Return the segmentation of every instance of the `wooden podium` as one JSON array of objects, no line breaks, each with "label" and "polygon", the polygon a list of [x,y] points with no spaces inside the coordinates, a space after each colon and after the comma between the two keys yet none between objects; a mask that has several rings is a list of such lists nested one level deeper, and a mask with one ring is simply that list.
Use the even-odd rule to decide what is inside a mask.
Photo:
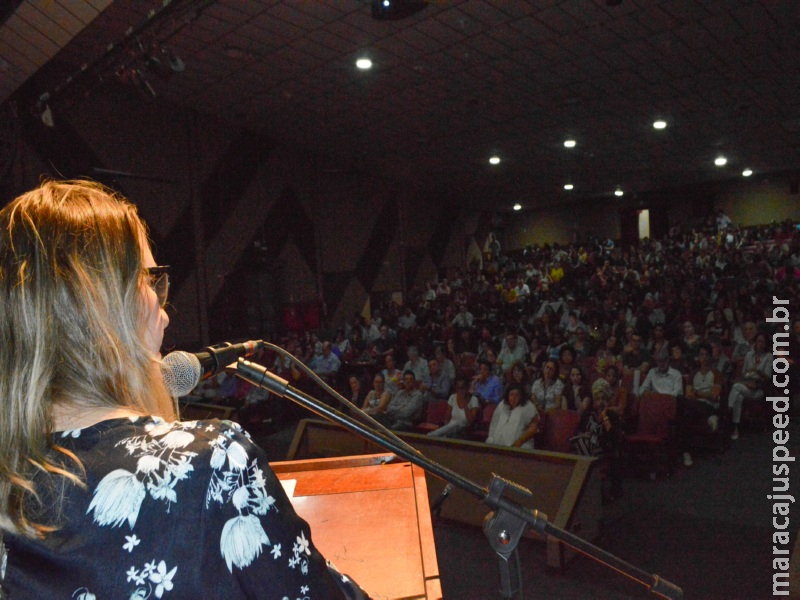
[{"label": "wooden podium", "polygon": [[439,600],[442,595],[424,470],[389,454],[372,455],[269,463],[271,467],[287,489],[296,512],[310,524],[313,543],[341,572],[353,578],[372,598]]}]

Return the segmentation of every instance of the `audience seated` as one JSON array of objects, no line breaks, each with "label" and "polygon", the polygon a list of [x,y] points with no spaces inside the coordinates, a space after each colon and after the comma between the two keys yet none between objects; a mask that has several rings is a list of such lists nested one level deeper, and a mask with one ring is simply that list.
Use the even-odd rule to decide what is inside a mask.
[{"label": "audience seated", "polygon": [[622,496],[622,476],[620,462],[621,437],[623,433],[618,406],[613,408],[610,404],[615,398],[615,393],[606,379],[600,378],[592,386],[590,403],[588,408],[582,414],[576,432],[574,442],[577,453],[589,456],[602,457],[607,468],[607,480],[610,485],[610,490],[604,488],[602,492],[604,501],[610,501]]},{"label": "audience seated", "polygon": [[367,394],[361,407],[363,411],[370,414],[384,413],[392,397],[392,393],[386,388],[384,373],[379,371],[373,376],[373,388]]},{"label": "audience seated", "polygon": [[479,361],[478,373],[473,379],[470,388],[470,393],[476,396],[482,404],[497,404],[503,399],[503,384],[499,377],[492,373],[492,364],[487,360]]},{"label": "audience seated", "polygon": [[311,367],[317,375],[329,384],[334,385],[337,374],[341,365],[341,361],[332,351],[332,346],[331,342],[327,341],[322,344],[322,351],[321,355],[315,357],[311,362]]},{"label": "audience seated", "polygon": [[452,382],[450,378],[441,368],[437,359],[433,358],[428,363],[429,375],[427,383],[423,382],[420,387],[426,402],[438,400],[444,400],[449,399]]},{"label": "audience seated", "polygon": [[512,384],[507,390],[502,401],[498,405],[492,417],[486,443],[530,449],[534,449],[534,436],[538,430],[539,415],[534,404],[522,395],[522,389]]},{"label": "audience seated", "polygon": [[497,357],[497,363],[501,368],[503,374],[507,373],[516,363],[524,362],[526,355],[526,348],[519,344],[517,334],[513,333],[508,333],[505,338],[505,345]]},{"label": "audience seated", "polygon": [[531,393],[531,399],[538,410],[544,412],[553,408],[561,408],[561,396],[563,391],[564,385],[559,376],[559,368],[557,360],[549,359],[543,364],[541,377],[533,383]]},{"label": "audience seated", "polygon": [[425,359],[420,356],[420,352],[416,346],[410,346],[407,351],[408,359],[402,370],[404,374],[408,371],[414,372],[416,384],[418,389],[430,385],[430,375],[428,363]]},{"label": "audience seated", "polygon": [[[460,273],[452,272],[449,292],[442,272],[425,285],[409,290],[401,306],[391,301],[376,307],[372,321],[380,333],[367,350],[366,356],[384,366],[384,391],[393,392],[402,376],[394,361],[415,372],[412,381],[433,399],[444,395],[432,393],[438,373],[453,382],[456,376],[475,376],[469,387],[482,407],[502,405],[503,388],[521,387],[541,418],[544,430],[546,410],[568,408],[594,414],[596,424],[606,416],[619,432],[635,430],[640,399],[646,392],[665,393],[676,399],[678,444],[685,446],[682,435],[694,430],[708,432],[727,423],[727,405],[734,424],[731,437],[739,436],[739,422],[769,390],[772,358],[766,344],[777,327],[764,321],[765,310],[772,305],[772,296],[787,300],[791,315],[800,312],[799,288],[790,276],[775,277],[779,270],[800,254],[800,232],[789,226],[780,244],[774,242],[777,226],[727,227],[725,240],[704,226],[683,232],[674,226],[666,238],[640,241],[637,246],[623,246],[604,239],[586,239],[578,246],[531,246],[516,254],[497,250]],[[349,333],[351,341],[342,348],[342,364],[351,365],[365,355],[362,332],[367,319],[357,319]],[[324,346],[308,331],[289,340],[317,369],[325,354]],[[609,385],[601,412],[590,391],[601,379]],[[290,364],[279,360],[274,366],[285,374],[293,375]],[[790,356],[792,382],[800,381],[796,365]],[[389,415],[388,402],[380,412],[385,420],[400,421]],[[800,325],[791,343],[800,348]],[[755,348],[760,326],[763,339]],[[347,394],[347,380],[338,380]],[[435,359],[436,368],[421,356]],[[572,377],[583,379],[576,388]],[[472,440],[477,424],[467,434]]]},{"label": "audience seated", "polygon": [[683,378],[680,372],[676,369],[670,366],[670,357],[669,352],[665,349],[663,349],[655,355],[656,368],[649,371],[638,391],[640,396],[647,392],[651,391],[656,393],[670,395],[676,398],[683,395]]},{"label": "audience seated", "polygon": [[463,436],[475,422],[481,407],[479,399],[469,392],[469,381],[463,377],[456,380],[455,393],[449,396],[446,424],[427,434],[434,437],[441,437],[458,438]]},{"label": "audience seated", "polygon": [[388,428],[398,431],[411,431],[415,420],[419,418],[424,405],[423,393],[418,389],[413,370],[406,370],[403,375],[403,385],[394,395],[386,407],[384,411],[375,413],[373,417]]},{"label": "audience seated", "polygon": [[767,349],[767,336],[763,333],[758,333],[755,338],[753,349],[748,352],[744,358],[741,378],[733,384],[728,399],[728,404],[732,413],[733,430],[731,438],[735,440],[739,438],[740,434],[739,427],[745,399],[762,399],[765,395],[765,390],[771,379],[773,359],[772,355]]},{"label": "audience seated", "polygon": [[364,403],[368,392],[362,384],[361,379],[355,374],[351,374],[348,378],[348,383],[351,391],[349,400],[355,407],[361,407]]},{"label": "audience seated", "polygon": [[575,365],[569,371],[568,377],[563,390],[561,408],[565,410],[571,410],[581,414],[591,406],[591,392],[590,387],[586,381],[583,372],[579,366]]}]

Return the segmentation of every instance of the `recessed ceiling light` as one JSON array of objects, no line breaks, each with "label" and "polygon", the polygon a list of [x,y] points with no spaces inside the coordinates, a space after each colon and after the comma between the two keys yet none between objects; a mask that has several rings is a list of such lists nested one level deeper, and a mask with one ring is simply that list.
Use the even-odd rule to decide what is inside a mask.
[{"label": "recessed ceiling light", "polygon": [[497,156],[492,156],[491,158],[490,156],[489,162],[490,164],[495,165],[499,164],[501,161],[501,159]]},{"label": "recessed ceiling light", "polygon": [[654,121],[653,126],[656,129],[665,129],[667,125],[666,121],[662,120],[658,120]]},{"label": "recessed ceiling light", "polygon": [[513,209],[514,211],[518,211],[521,210],[522,207],[521,204],[517,203],[518,204],[514,204]]},{"label": "recessed ceiling light", "polygon": [[752,175],[753,173],[753,171],[752,170],[748,168],[743,171],[742,174],[744,177],[748,177]]},{"label": "recessed ceiling light", "polygon": [[372,62],[369,58],[361,58],[356,61],[356,65],[359,69],[366,70],[370,69],[371,68],[373,63]]},{"label": "recessed ceiling light", "polygon": [[618,186],[614,192],[614,194],[615,196],[620,197],[624,195],[624,194],[623,190],[619,187]]},{"label": "recessed ceiling light", "polygon": [[569,140],[564,141],[564,146],[568,148],[572,148],[576,146],[576,141],[572,139],[567,139]]},{"label": "recessed ceiling light", "polygon": [[726,165],[727,161],[727,160],[724,156],[720,156],[715,159],[714,164],[717,166],[721,166],[719,167]]},{"label": "recessed ceiling light", "polygon": [[565,190],[573,190],[574,187],[573,184],[565,184],[564,187]]}]

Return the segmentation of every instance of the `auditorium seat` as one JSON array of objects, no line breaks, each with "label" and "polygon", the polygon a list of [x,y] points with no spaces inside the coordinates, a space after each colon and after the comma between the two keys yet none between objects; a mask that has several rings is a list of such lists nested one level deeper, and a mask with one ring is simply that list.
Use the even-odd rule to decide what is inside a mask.
[{"label": "auditorium seat", "polygon": [[422,422],[416,425],[415,430],[417,433],[426,434],[437,429],[446,423],[448,411],[448,402],[445,400],[433,400],[428,402],[425,411]]},{"label": "auditorium seat", "polygon": [[539,449],[557,452],[570,453],[571,449],[570,438],[574,436],[581,416],[575,411],[560,409],[552,409],[546,412],[546,427],[544,433],[543,447]]},{"label": "auditorium seat", "polygon": [[470,352],[464,352],[460,354],[458,377],[472,378],[476,373],[477,354]]},{"label": "auditorium seat", "polygon": [[676,453],[675,434],[676,406],[676,399],[671,395],[648,392],[642,396],[639,405],[638,425],[635,433],[626,435],[623,444],[624,451],[630,462],[636,461],[650,468],[651,478],[655,475],[657,467],[661,465],[665,466],[668,474],[672,473]]},{"label": "auditorium seat", "polygon": [[484,406],[479,417],[477,420],[475,425],[468,435],[468,439],[482,442],[486,440],[493,415],[497,405],[489,403]]}]

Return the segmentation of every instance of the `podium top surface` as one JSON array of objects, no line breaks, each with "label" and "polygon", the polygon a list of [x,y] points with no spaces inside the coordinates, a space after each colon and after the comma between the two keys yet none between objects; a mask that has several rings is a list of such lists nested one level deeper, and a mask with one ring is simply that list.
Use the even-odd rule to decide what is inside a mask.
[{"label": "podium top surface", "polygon": [[388,454],[271,463],[272,470],[290,491],[294,484],[291,500],[296,512],[309,523],[313,542],[320,552],[340,570],[354,580],[375,599],[429,599],[442,598],[424,470]]}]

